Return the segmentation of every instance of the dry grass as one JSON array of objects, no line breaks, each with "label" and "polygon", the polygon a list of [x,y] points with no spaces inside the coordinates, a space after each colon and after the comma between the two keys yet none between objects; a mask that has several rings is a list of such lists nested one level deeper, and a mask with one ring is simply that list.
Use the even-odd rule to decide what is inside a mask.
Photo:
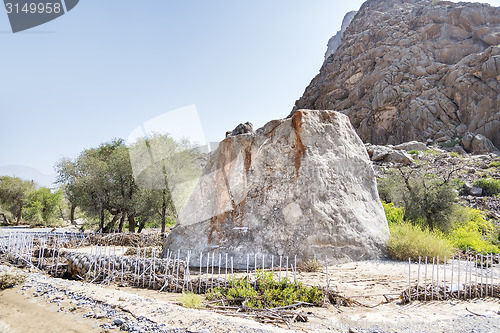
[{"label": "dry grass", "polygon": [[324,264],[319,261],[318,259],[314,258],[315,259],[310,259],[302,263],[300,267],[300,270],[304,272],[316,272],[320,271]]},{"label": "dry grass", "polygon": [[203,298],[199,295],[194,294],[190,292],[185,293],[184,291],[182,295],[179,299],[179,300],[182,305],[183,306],[187,308],[201,308],[202,306],[202,302]]},{"label": "dry grass", "polygon": [[439,256],[441,258],[447,257],[450,258],[455,249],[451,242],[444,237],[441,233],[429,231],[428,229],[423,229],[408,222],[402,222],[402,223],[391,225],[390,228],[391,236],[388,245],[389,254],[393,259],[405,261],[409,258],[418,262],[419,257],[429,257],[431,258]]}]

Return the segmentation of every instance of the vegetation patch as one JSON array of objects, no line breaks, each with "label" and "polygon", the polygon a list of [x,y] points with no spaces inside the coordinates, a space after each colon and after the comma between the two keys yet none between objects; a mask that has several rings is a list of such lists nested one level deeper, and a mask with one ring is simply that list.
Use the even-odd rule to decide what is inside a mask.
[{"label": "vegetation patch", "polygon": [[183,306],[187,308],[201,308],[203,299],[202,296],[189,292],[183,292],[183,293],[179,300],[182,305]]},{"label": "vegetation patch", "polygon": [[438,257],[443,258],[446,256],[450,258],[455,249],[451,241],[447,240],[441,232],[437,231],[431,231],[427,228],[423,228],[406,221],[400,223],[394,224],[389,227],[391,235],[388,244],[388,250],[391,257],[396,260],[406,261],[409,257],[413,260],[418,261],[420,257]]},{"label": "vegetation patch", "polygon": [[459,215],[462,219],[457,221],[453,230],[449,233],[448,237],[455,246],[462,250],[471,250],[475,252],[487,254],[492,252],[495,253],[500,253],[499,247],[494,244],[498,238],[498,228],[492,222],[485,219],[482,213],[478,210],[470,208],[462,207]]},{"label": "vegetation patch", "polygon": [[239,279],[234,279],[228,283],[232,286],[226,288],[222,287],[214,288],[208,291],[206,295],[206,300],[221,300],[216,304],[225,305],[231,304],[234,305],[243,305],[252,308],[272,308],[286,306],[294,304],[298,302],[304,302],[318,306],[323,303],[323,292],[319,288],[305,286],[300,282],[291,282],[287,279],[282,279],[279,282],[274,280],[272,273],[260,271],[257,275],[257,279],[256,283],[250,282],[244,277]]},{"label": "vegetation patch", "polygon": [[483,178],[474,182],[474,185],[478,187],[482,188],[483,192],[484,195],[489,196],[493,196],[499,194],[500,194],[500,181],[499,179],[487,178]]},{"label": "vegetation patch", "polygon": [[20,274],[10,273],[1,273],[0,276],[0,290],[4,290],[5,289],[14,287],[17,285],[22,284],[25,280],[26,279],[24,275]]},{"label": "vegetation patch", "polygon": [[301,264],[300,270],[306,272],[316,272],[320,271],[323,266],[323,264],[316,258],[312,259],[310,259],[306,261]]}]

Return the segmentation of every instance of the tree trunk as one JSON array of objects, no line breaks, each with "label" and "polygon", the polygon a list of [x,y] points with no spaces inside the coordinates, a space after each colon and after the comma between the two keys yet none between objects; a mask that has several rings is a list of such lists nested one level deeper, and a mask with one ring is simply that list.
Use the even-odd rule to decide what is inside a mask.
[{"label": "tree trunk", "polygon": [[163,192],[163,199],[161,211],[161,233],[163,234],[165,233],[166,225],[166,214],[167,204],[166,193],[166,189],[164,189]]},{"label": "tree trunk", "polygon": [[60,207],[62,206],[59,206],[59,210],[61,218],[63,221],[65,220],[62,208]]},{"label": "tree trunk", "polygon": [[129,213],[131,214],[128,214],[129,228],[129,232],[134,233],[135,231],[136,226],[135,217],[133,213]]},{"label": "tree trunk", "polygon": [[105,214],[104,209],[101,209],[100,214],[100,230],[102,233],[104,228]]},{"label": "tree trunk", "polygon": [[144,229],[147,219],[143,218],[139,224],[138,231],[138,233],[142,233],[140,232]]},{"label": "tree trunk", "polygon": [[21,221],[22,217],[22,208],[20,208],[16,217],[16,224],[19,225]]},{"label": "tree trunk", "polygon": [[113,230],[116,223],[120,217],[120,215],[122,214],[118,213],[117,214],[113,216],[112,220],[107,224],[103,231],[104,233],[108,233],[111,232],[112,228]]},{"label": "tree trunk", "polygon": [[119,228],[118,230],[120,233],[123,232],[124,222],[125,222],[126,214],[124,213],[122,213],[120,219]]},{"label": "tree trunk", "polygon": [[10,222],[7,217],[4,213],[0,213],[0,218],[1,216],[3,220],[6,224],[10,224]]},{"label": "tree trunk", "polygon": [[74,223],[75,221],[75,214],[76,206],[75,204],[71,204],[70,215],[70,219],[71,223]]}]

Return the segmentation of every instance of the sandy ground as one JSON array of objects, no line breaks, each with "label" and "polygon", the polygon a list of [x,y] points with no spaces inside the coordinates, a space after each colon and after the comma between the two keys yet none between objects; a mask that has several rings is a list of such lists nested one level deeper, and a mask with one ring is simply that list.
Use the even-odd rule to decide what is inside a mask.
[{"label": "sandy ground", "polygon": [[[119,331],[118,327],[113,329],[109,328],[115,318],[128,318],[132,321],[146,319],[153,324],[162,325],[167,331],[190,332],[307,332],[346,332],[354,328],[360,332],[500,332],[500,298],[487,298],[464,301],[456,300],[425,302],[414,302],[409,305],[400,305],[398,296],[408,285],[409,263],[388,261],[366,261],[328,266],[328,276],[325,268],[313,273],[297,273],[297,279],[308,285],[323,286],[327,283],[345,296],[356,300],[365,306],[345,307],[307,307],[298,309],[308,316],[308,323],[295,323],[292,327],[260,324],[250,319],[225,316],[206,309],[187,309],[178,305],[179,294],[112,285],[105,286],[52,278],[35,270],[22,270],[27,279],[23,286],[0,291],[0,333],[25,332],[104,332]],[[424,266],[412,264],[410,274],[413,285],[418,274],[422,283],[426,275]],[[493,268],[494,283],[500,284],[500,265]],[[432,266],[427,267],[427,283],[431,280]],[[461,268],[461,283],[465,280],[465,264]],[[70,251],[90,252],[90,247]],[[447,280],[450,280],[451,270],[447,264]],[[455,262],[454,280],[456,283],[458,272]],[[0,271],[13,269],[0,264]],[[117,246],[116,251],[118,255],[124,250]],[[442,264],[439,270],[442,278],[444,273]],[[293,273],[288,271],[288,277],[293,280]],[[83,298],[90,300],[85,302],[77,301]]]},{"label": "sandy ground", "polygon": [[39,332],[40,333],[64,333],[69,332],[73,333],[96,332],[103,332],[99,327],[99,323],[94,320],[87,319],[82,317],[81,313],[72,313],[66,314],[62,312],[57,304],[52,304],[44,302],[39,302],[23,294],[19,287],[14,289],[8,289],[0,292],[0,332],[5,333]]},{"label": "sandy ground", "polygon": [[[397,296],[408,284],[408,264],[390,261],[367,261],[331,266],[328,272],[330,285],[335,287],[346,296],[352,297],[367,306],[381,305],[373,308],[361,306],[349,307],[301,308],[309,317],[308,323],[294,324],[291,331],[287,326],[264,325],[251,320],[220,315],[208,310],[186,309],[176,304],[180,294],[169,293],[126,287],[92,285],[80,282],[56,279],[37,273],[31,273],[24,287],[18,287],[0,292],[0,332],[29,332],[33,330],[40,332],[106,332],[99,325],[112,322],[113,318],[105,317],[98,319],[83,318],[90,310],[84,306],[78,306],[70,295],[79,295],[113,307],[134,318],[145,317],[155,323],[164,325],[169,329],[177,328],[187,332],[199,332],[207,329],[211,332],[281,332],[288,331],[311,332],[347,332],[350,327],[365,332],[399,332],[403,331],[442,332],[456,331],[469,332],[500,332],[500,300],[491,298],[478,299],[469,301],[415,302],[409,305],[400,305]],[[297,277],[302,281],[312,285],[323,284],[326,280],[326,269],[316,273],[299,273]],[[39,285],[49,286],[58,290],[63,290],[65,297],[53,292],[43,297],[32,297]],[[412,264],[412,276],[416,276],[418,267]],[[384,295],[395,298],[390,302],[386,302]],[[464,325],[472,326],[471,330],[464,329]]]}]

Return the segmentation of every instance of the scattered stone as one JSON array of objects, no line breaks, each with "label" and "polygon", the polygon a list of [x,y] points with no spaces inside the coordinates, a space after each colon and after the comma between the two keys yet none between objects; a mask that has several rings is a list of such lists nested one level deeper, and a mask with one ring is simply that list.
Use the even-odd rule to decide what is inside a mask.
[{"label": "scattered stone", "polygon": [[404,165],[409,165],[413,162],[413,158],[409,154],[404,151],[393,151],[384,158],[384,162],[389,162],[396,163]]},{"label": "scattered stone", "polygon": [[114,325],[119,326],[123,325],[125,323],[122,319],[118,318],[114,320],[113,323]]},{"label": "scattered stone", "polygon": [[250,122],[246,122],[246,123],[242,124],[244,123],[239,124],[233,131],[227,131],[226,134],[226,138],[232,136],[234,136],[242,134],[252,133],[253,131],[253,126]]},{"label": "scattered stone", "polygon": [[457,153],[461,155],[466,155],[467,153],[463,147],[457,144],[458,145],[455,145],[452,151]]}]

